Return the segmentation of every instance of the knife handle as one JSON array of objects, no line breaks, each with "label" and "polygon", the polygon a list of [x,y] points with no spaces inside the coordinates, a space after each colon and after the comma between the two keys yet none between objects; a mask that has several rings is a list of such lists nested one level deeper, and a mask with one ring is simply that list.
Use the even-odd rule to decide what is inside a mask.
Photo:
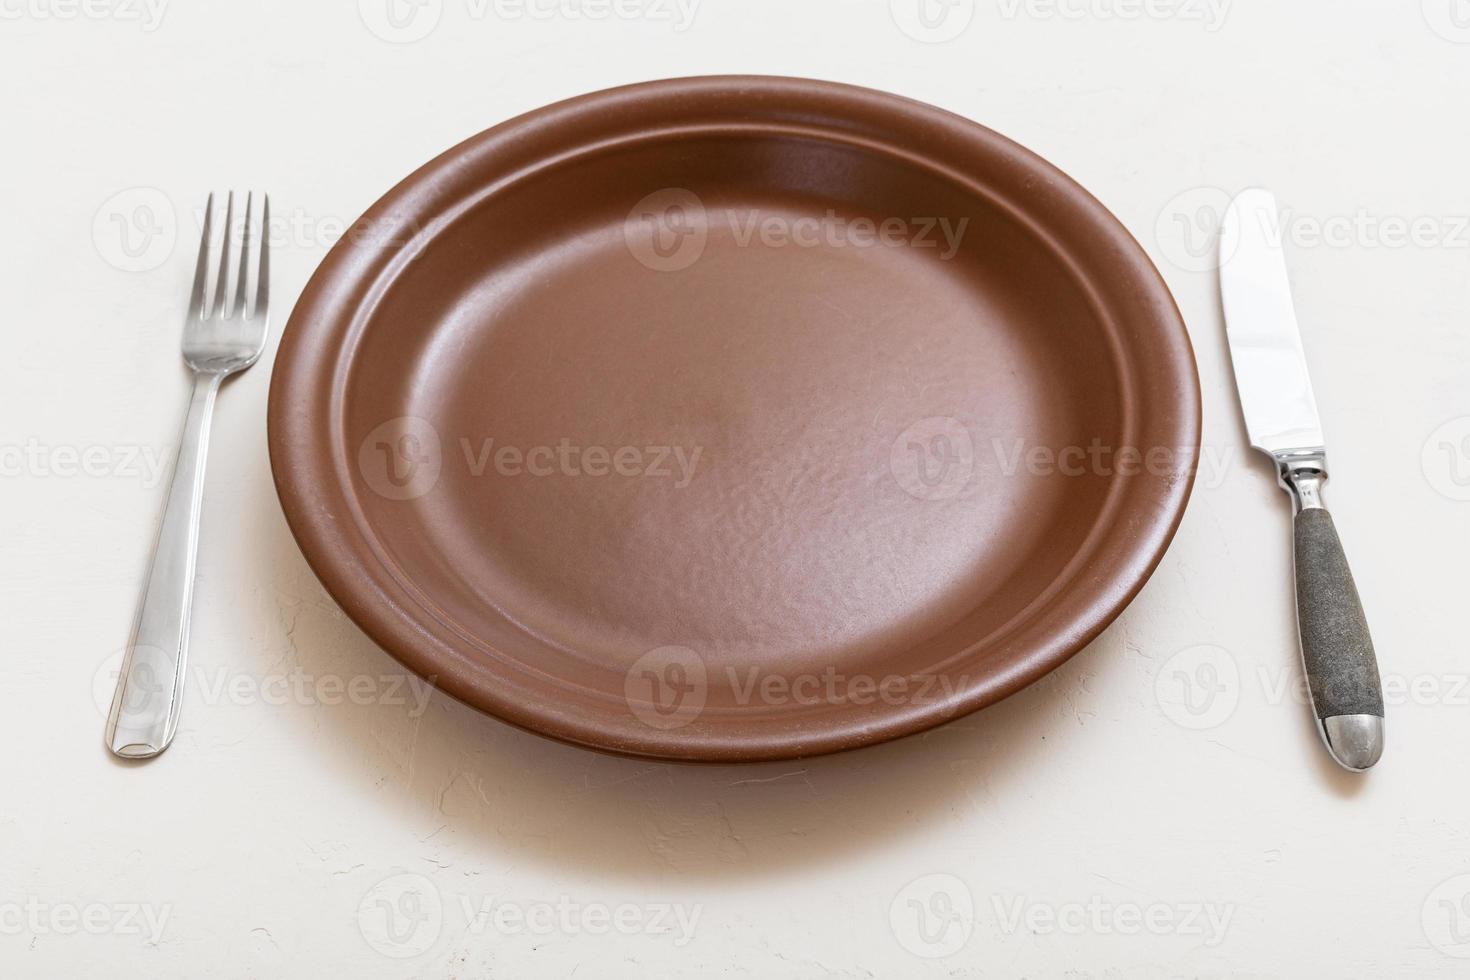
[{"label": "knife handle", "polygon": [[1381,682],[1372,640],[1353,577],[1332,517],[1321,501],[1321,485],[1326,481],[1325,460],[1318,456],[1310,460],[1295,459],[1281,464],[1282,483],[1294,499],[1294,545],[1296,601],[1303,662],[1319,727],[1328,751],[1341,766],[1354,772],[1366,771],[1380,759],[1384,744],[1384,709]]}]

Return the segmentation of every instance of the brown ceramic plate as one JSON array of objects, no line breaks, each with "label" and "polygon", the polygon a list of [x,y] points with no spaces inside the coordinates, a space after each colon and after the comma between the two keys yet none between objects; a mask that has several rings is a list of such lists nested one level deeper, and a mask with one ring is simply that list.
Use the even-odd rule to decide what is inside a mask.
[{"label": "brown ceramic plate", "polygon": [[1136,594],[1166,549],[1189,495],[1199,424],[1198,381],[1186,332],[1169,293],[1140,247],[1093,197],[1039,157],[967,119],[881,92],[801,79],[721,77],[665,81],[586,95],[509,121],[442,154],[385,195],[331,252],[306,288],[283,337],[270,394],[269,441],[276,483],[291,528],[322,583],[366,632],[408,666],[471,705],[523,727],[593,748],[672,759],[741,761],[808,756],[912,734],[997,701],[1053,669],[1095,637]]}]

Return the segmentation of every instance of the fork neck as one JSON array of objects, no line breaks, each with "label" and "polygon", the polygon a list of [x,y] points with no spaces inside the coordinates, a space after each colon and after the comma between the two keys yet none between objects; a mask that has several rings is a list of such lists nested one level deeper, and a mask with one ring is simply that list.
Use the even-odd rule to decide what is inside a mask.
[{"label": "fork neck", "polygon": [[211,407],[225,376],[223,373],[206,371],[194,371],[191,401],[196,404],[204,402],[204,407]]}]

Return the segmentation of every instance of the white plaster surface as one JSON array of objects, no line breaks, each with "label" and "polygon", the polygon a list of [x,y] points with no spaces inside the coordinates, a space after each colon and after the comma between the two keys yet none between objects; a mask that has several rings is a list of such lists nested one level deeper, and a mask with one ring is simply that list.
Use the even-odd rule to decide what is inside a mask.
[{"label": "white plaster surface", "polygon": [[[1463,0],[950,0],[921,21],[912,2],[687,1],[623,0],[616,6],[426,0],[312,2],[0,0],[0,463],[0,693],[0,975],[8,978],[463,977],[1453,977],[1470,970],[1470,672],[1466,656],[1470,479],[1470,14]],[[339,613],[297,553],[271,489],[263,422],[272,348],[220,397],[205,509],[188,708],[175,747],[149,766],[119,766],[103,750],[95,687],[125,640],[162,493],[145,462],[172,449],[186,393],[176,351],[198,207],[210,187],[268,187],[283,225],[274,263],[278,324],[340,229],[412,168],[475,131],[552,100],[632,80],[723,71],[807,75],[885,88],[966,114],[1030,146],[1076,177],[1118,215],[1160,265],[1190,326],[1204,387],[1205,470],[1177,538],[1149,586],[1107,634],[1053,675],[1003,704],[922,737],[838,757],[745,768],[689,768],[603,757],[514,731],[439,696],[419,710],[398,666]],[[1286,504],[1264,463],[1246,456],[1205,240],[1225,194],[1259,182],[1273,187],[1288,213],[1290,272],[1334,463],[1330,500],[1346,540],[1389,683],[1389,752],[1365,779],[1332,770],[1298,699]],[[348,699],[329,683],[356,677],[371,696]]]}]

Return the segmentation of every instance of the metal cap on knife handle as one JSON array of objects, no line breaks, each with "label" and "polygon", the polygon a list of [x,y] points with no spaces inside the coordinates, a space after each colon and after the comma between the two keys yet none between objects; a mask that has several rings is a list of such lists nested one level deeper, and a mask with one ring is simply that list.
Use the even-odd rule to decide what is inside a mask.
[{"label": "metal cap on knife handle", "polygon": [[1361,773],[1379,761],[1384,745],[1383,699],[1375,652],[1352,575],[1333,521],[1322,501],[1321,489],[1327,478],[1325,442],[1301,341],[1282,252],[1279,219],[1274,197],[1266,190],[1252,189],[1240,193],[1227,209],[1220,240],[1222,302],[1237,387],[1251,444],[1274,459],[1279,481],[1294,502],[1295,584],[1302,657],[1320,733],[1332,757],[1345,768]]}]

